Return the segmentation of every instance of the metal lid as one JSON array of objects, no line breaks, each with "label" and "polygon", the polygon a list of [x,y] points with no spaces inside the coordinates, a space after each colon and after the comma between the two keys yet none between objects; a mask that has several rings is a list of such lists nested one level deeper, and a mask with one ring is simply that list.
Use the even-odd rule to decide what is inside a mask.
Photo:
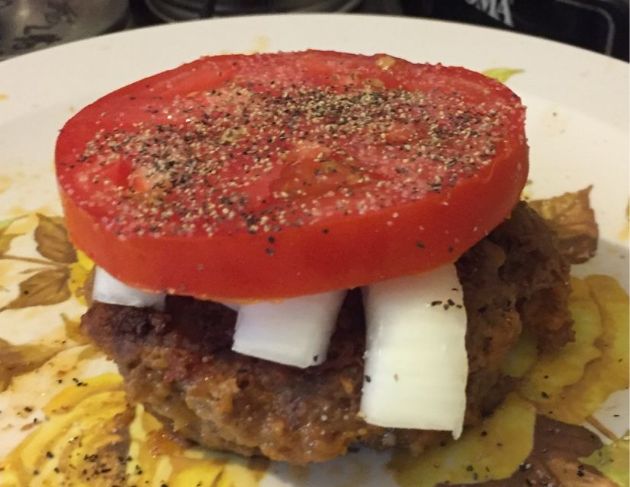
[{"label": "metal lid", "polygon": [[0,0],[0,60],[60,43],[84,38],[124,28],[129,20],[128,0],[61,0],[57,1],[39,0]]},{"label": "metal lid", "polygon": [[362,0],[268,0],[264,1],[256,0],[145,0],[145,3],[153,15],[166,22],[196,19],[213,16],[222,16],[244,14],[255,14],[289,12],[314,12],[347,11],[351,10],[360,4]]}]

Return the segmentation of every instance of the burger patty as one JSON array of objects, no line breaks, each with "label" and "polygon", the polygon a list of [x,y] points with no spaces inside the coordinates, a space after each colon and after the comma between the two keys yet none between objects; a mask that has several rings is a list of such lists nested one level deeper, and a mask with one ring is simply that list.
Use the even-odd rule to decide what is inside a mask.
[{"label": "burger patty", "polygon": [[[363,377],[365,325],[360,290],[351,290],[340,312],[327,359],[323,364],[305,369],[298,369],[238,354],[231,350],[236,313],[220,304],[186,297],[168,296],[164,311],[94,303],[82,319],[83,330],[119,365],[131,401],[140,402],[178,435],[213,449],[228,450],[244,455],[260,455],[297,464],[327,460],[343,454],[354,445],[362,444],[377,448],[401,447],[416,453],[446,437],[444,432],[385,428],[369,425],[358,415]],[[458,260],[457,269],[463,288],[468,321],[466,341],[469,358],[466,425],[475,424],[495,407],[509,389],[510,383],[500,372],[501,363],[520,335],[522,328],[529,328],[538,338],[541,349],[557,348],[572,339],[571,320],[567,309],[569,265],[558,250],[555,236],[541,217],[522,202],[514,209],[512,216]]]}]

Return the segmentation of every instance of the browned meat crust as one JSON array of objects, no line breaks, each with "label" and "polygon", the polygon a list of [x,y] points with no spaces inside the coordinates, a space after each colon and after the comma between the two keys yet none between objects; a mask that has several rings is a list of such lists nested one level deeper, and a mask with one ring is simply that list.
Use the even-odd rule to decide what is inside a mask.
[{"label": "browned meat crust", "polygon": [[[345,453],[350,445],[363,444],[378,448],[397,446],[417,452],[443,438],[445,433],[413,430],[387,429],[368,425],[357,416],[363,375],[364,327],[361,299],[358,290],[348,295],[340,316],[327,361],[322,365],[304,370],[284,366],[237,354],[230,351],[235,313],[221,305],[182,297],[169,297],[165,312],[95,303],[83,318],[83,329],[119,364],[131,400],[141,402],[179,434],[211,448],[230,450],[246,455],[261,454],[270,458],[299,464],[330,459]],[[467,346],[470,359],[470,372],[468,386],[467,424],[474,424],[501,400],[508,384],[499,373],[500,364],[525,326],[534,330],[548,347],[560,346],[571,337],[571,329],[566,304],[568,293],[568,266],[557,250],[554,237],[541,218],[523,203],[514,210],[512,217],[462,257],[456,264],[463,284],[468,318]]]}]

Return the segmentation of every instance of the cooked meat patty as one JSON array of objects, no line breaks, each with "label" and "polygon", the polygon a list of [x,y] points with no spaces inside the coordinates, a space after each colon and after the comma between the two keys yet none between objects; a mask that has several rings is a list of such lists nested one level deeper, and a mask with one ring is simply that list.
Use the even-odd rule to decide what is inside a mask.
[{"label": "cooked meat patty", "polygon": [[[360,291],[349,292],[340,314],[327,361],[321,365],[302,370],[241,355],[231,351],[236,314],[220,304],[175,296],[168,297],[165,312],[95,303],[83,318],[83,327],[96,344],[115,360],[123,374],[130,399],[142,403],[178,434],[210,448],[233,451],[245,455],[260,455],[297,464],[327,460],[343,454],[354,444],[364,444],[377,448],[400,447],[417,452],[445,437],[443,432],[383,428],[366,424],[358,414],[362,384],[365,326]],[[467,346],[471,368],[467,388],[467,425],[473,424],[494,408],[508,389],[509,383],[500,373],[500,364],[525,327],[535,331],[542,348],[559,347],[571,338],[571,321],[567,309],[569,266],[558,252],[555,237],[541,218],[524,204],[519,204],[509,219],[459,259],[457,267],[463,285],[468,321]]]}]

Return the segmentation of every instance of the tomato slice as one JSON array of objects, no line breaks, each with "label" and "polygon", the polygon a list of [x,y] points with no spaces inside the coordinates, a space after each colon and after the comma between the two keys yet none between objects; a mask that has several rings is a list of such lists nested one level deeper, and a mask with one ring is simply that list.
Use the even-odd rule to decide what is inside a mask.
[{"label": "tomato slice", "polygon": [[218,299],[247,300],[279,298],[363,285],[379,280],[425,271],[454,260],[508,216],[518,199],[528,171],[528,150],[524,130],[524,109],[516,95],[500,83],[462,68],[412,63],[385,55],[368,56],[322,51],[207,57],[124,87],[87,106],[66,123],[56,144],[56,169],[69,232],[75,243],[110,273],[128,284],[144,289]]}]

